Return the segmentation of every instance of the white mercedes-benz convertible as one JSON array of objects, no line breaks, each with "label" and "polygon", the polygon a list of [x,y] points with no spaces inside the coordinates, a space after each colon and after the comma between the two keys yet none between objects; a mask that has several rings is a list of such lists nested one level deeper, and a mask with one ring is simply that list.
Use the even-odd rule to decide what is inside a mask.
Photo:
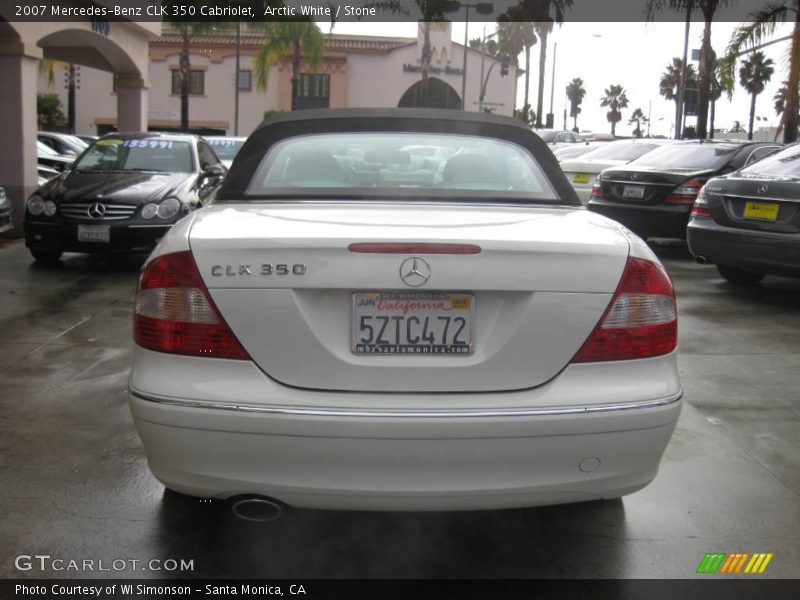
[{"label": "white mercedes-benz convertible", "polygon": [[[167,488],[183,494],[217,498],[262,497],[297,507],[382,510],[452,510],[509,508],[613,498],[639,490],[653,479],[680,412],[682,391],[676,363],[677,326],[675,296],[669,276],[647,245],[621,225],[584,209],[548,147],[521,122],[503,117],[434,110],[327,110],[298,112],[269,118],[251,135],[235,161],[214,203],[185,217],[160,242],[142,269],[134,306],[134,361],[130,377],[131,409],[153,473]],[[436,162],[410,156],[407,147],[433,148]]]}]

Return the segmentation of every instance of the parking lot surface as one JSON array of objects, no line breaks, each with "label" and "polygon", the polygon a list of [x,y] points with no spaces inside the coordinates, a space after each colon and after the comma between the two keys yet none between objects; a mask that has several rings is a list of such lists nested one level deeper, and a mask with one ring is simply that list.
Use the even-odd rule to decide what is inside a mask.
[{"label": "parking lot surface", "polygon": [[[799,577],[800,569],[800,281],[768,277],[757,289],[738,288],[724,282],[713,267],[695,264],[681,247],[658,250],[676,284],[680,317],[679,362],[685,390],[685,406],[656,480],[643,490],[621,500],[532,509],[461,513],[356,513],[292,510],[277,522],[252,524],[233,517],[226,503],[194,501],[166,494],[150,473],[127,406],[126,382],[131,356],[131,301],[142,260],[109,260],[68,254],[57,268],[35,265],[21,241],[0,241],[0,515],[0,577],[262,577],[266,578],[359,577],[502,577],[519,578],[558,577],[691,578],[706,552],[769,552],[775,555],[762,577]],[[126,560],[124,569],[98,572],[16,569],[15,556],[38,554],[70,560]],[[142,565],[153,559],[193,560],[193,571],[167,572]]]}]

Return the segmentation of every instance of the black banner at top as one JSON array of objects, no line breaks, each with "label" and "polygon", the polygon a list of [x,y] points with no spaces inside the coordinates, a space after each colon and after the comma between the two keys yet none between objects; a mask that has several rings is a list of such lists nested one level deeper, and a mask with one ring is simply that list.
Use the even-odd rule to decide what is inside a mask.
[{"label": "black banner at top", "polygon": [[[686,4],[691,0],[493,0],[486,2],[478,0],[0,0],[0,18],[12,22],[105,20],[110,21],[188,21],[239,21],[314,20],[321,23],[345,21],[356,22],[394,22],[423,20],[478,21],[510,20],[514,21],[599,22],[682,21],[686,19]],[[796,4],[795,0],[739,0],[731,3],[720,3],[713,16],[714,21],[750,21],[752,13],[770,5],[785,3],[792,10]],[[692,21],[704,21],[701,9],[695,8],[691,16]],[[695,4],[714,4],[695,0]]]}]

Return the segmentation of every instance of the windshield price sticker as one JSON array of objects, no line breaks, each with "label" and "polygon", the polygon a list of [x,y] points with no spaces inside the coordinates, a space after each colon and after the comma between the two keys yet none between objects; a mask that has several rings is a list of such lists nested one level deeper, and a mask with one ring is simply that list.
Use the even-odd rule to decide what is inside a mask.
[{"label": "windshield price sticker", "polygon": [[231,147],[235,145],[235,142],[232,140],[212,140],[209,142],[211,146],[218,147]]},{"label": "windshield price sticker", "polygon": [[125,148],[139,148],[162,149],[173,148],[173,142],[164,140],[144,140],[130,139],[125,141],[122,145]]}]

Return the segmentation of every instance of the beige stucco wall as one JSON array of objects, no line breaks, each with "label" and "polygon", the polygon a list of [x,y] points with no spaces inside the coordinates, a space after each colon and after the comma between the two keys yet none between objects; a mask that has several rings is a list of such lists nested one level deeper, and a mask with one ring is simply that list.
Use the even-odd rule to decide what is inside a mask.
[{"label": "beige stucco wall", "polygon": [[[394,50],[387,54],[349,54],[347,58],[347,79],[346,102],[348,107],[396,107],[406,90],[421,79],[420,72],[404,72],[403,64],[419,65],[421,50],[418,44],[412,44]],[[500,77],[500,63],[492,71],[487,88],[484,104],[500,115],[512,116],[516,103],[516,71],[512,64],[509,74],[505,77]],[[462,76],[444,74],[444,66],[461,70],[463,58],[462,45],[453,43],[448,47],[434,46],[434,55],[431,65],[442,69],[442,73],[434,76],[449,84],[461,96]],[[478,103],[481,54],[476,51],[467,49],[466,109],[470,111],[478,111]],[[485,73],[489,71],[491,64],[498,61],[486,56],[484,67]]]}]

